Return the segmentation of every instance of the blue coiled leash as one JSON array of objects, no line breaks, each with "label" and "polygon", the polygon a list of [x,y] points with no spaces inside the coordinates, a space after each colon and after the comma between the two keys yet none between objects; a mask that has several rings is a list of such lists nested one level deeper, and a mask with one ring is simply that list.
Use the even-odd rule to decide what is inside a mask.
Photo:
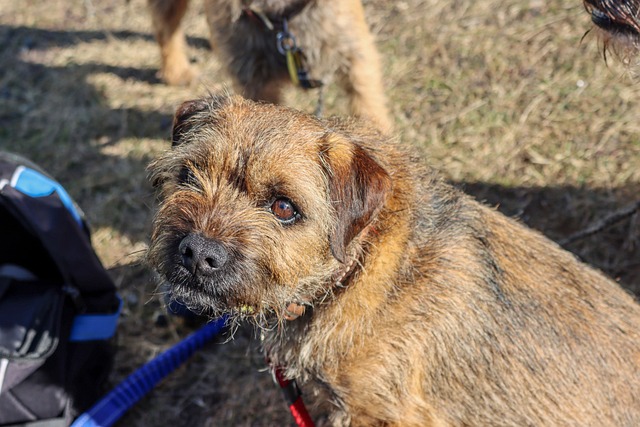
[{"label": "blue coiled leash", "polygon": [[129,409],[155,386],[161,380],[173,371],[218,334],[225,325],[227,318],[222,317],[205,325],[134,372],[86,412],[80,415],[70,427],[110,427]]}]

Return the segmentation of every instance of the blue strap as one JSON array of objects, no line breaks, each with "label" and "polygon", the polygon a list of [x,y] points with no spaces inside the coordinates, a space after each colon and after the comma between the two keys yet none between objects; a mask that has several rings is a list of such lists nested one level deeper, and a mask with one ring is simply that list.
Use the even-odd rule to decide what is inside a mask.
[{"label": "blue strap", "polygon": [[225,325],[227,320],[226,316],[205,325],[175,345],[148,362],[126,378],[91,408],[76,419],[70,427],[111,427],[131,407],[155,386],[161,380],[183,363],[205,344],[217,335]]},{"label": "blue strap", "polygon": [[119,303],[117,312],[108,314],[83,314],[75,316],[70,335],[69,340],[73,342],[110,339],[115,334],[117,323],[123,304],[122,300],[118,295]]},{"label": "blue strap", "polygon": [[11,181],[11,186],[26,195],[35,198],[48,196],[56,192],[61,201],[78,223],[82,226],[82,218],[79,212],[71,198],[64,188],[57,182],[37,171],[20,165],[15,171]]}]

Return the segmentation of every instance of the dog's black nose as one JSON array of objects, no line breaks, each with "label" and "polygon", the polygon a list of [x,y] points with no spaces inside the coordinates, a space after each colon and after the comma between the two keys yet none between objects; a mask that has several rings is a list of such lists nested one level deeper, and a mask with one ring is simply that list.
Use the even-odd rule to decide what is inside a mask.
[{"label": "dog's black nose", "polygon": [[229,253],[219,241],[207,238],[199,234],[190,234],[183,238],[179,245],[179,249],[182,265],[194,275],[210,276],[223,267],[229,259]]}]

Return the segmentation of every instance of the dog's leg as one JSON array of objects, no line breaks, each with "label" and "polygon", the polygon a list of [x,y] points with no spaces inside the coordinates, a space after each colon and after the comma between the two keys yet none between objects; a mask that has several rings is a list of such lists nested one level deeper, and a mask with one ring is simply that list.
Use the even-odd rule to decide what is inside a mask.
[{"label": "dog's leg", "polygon": [[385,132],[391,131],[392,127],[392,123],[386,105],[386,99],[382,85],[382,80],[378,55],[372,43],[353,55],[350,66],[347,79],[343,83],[345,91],[349,94],[351,114],[373,120],[379,129]]},{"label": "dog's leg", "polygon": [[186,85],[190,83],[195,75],[189,63],[186,53],[186,43],[184,34],[180,28],[180,24],[188,6],[188,0],[148,0],[148,5],[151,12],[153,25],[156,39],[160,47],[161,53],[161,77],[168,85]]},{"label": "dog's leg", "polygon": [[359,36],[350,41],[353,43],[347,56],[348,63],[347,75],[341,78],[343,88],[349,96],[350,102],[350,110],[353,115],[373,120],[379,129],[385,132],[392,131],[392,121],[389,116],[386,104],[386,99],[382,82],[382,75],[379,55],[364,15],[364,11],[360,2],[352,2],[352,8],[351,13],[352,17],[353,33]]}]

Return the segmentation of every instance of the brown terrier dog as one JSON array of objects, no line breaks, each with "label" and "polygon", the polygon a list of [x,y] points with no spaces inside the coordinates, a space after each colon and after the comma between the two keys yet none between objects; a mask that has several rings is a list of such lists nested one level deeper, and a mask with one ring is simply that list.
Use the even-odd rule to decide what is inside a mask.
[{"label": "brown terrier dog", "polygon": [[[349,97],[351,113],[374,121],[381,130],[389,130],[391,125],[383,89],[379,57],[366,22],[362,5],[359,0],[205,0],[205,7],[210,28],[212,44],[226,64],[238,92],[251,99],[279,103],[283,86],[293,81],[303,87],[310,88],[329,83],[335,75]],[[184,35],[180,29],[180,23],[187,8],[187,0],[148,0],[157,39],[161,48],[163,79],[170,84],[186,84],[193,78],[193,72],[186,57]]]},{"label": "brown terrier dog", "polygon": [[640,48],[640,1],[636,0],[621,0],[617,1],[605,0],[585,0],[584,4],[587,10],[591,14],[592,22],[601,30],[600,34],[606,48],[610,47],[627,62],[636,56]]},{"label": "brown terrier dog", "polygon": [[536,232],[479,203],[443,182],[409,149],[354,121],[323,120],[279,106],[255,103],[241,98],[221,96],[182,104],[174,118],[173,149],[150,165],[151,177],[162,201],[155,218],[148,256],[151,264],[171,285],[174,296],[192,307],[218,315],[229,312],[233,319],[251,318],[262,327],[264,350],[275,365],[310,388],[317,402],[324,403],[332,425],[385,426],[640,426],[640,306],[621,287]]}]

